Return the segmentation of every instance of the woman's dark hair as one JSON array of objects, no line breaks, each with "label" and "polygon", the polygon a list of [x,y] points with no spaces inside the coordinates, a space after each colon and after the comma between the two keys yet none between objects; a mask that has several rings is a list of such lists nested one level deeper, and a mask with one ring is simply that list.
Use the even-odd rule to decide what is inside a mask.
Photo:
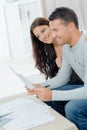
[{"label": "woman's dark hair", "polygon": [[33,55],[35,62],[35,67],[40,70],[41,73],[45,74],[46,78],[46,79],[54,77],[57,73],[58,72],[58,68],[55,61],[56,57],[56,54],[54,49],[53,44],[51,44],[49,45],[42,42],[33,34],[33,29],[38,26],[46,25],[49,26],[49,20],[42,17],[38,17],[40,18],[36,18],[32,23],[30,29],[30,33],[32,44],[33,51]]}]

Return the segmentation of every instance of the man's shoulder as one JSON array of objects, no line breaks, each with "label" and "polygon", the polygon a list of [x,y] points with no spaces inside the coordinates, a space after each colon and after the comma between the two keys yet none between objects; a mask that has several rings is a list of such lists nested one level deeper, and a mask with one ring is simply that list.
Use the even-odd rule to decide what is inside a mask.
[{"label": "man's shoulder", "polygon": [[83,30],[80,32],[84,32],[82,33],[87,34],[87,30]]},{"label": "man's shoulder", "polygon": [[81,31],[83,36],[87,39],[87,31],[86,30],[82,30],[84,31]]},{"label": "man's shoulder", "polygon": [[87,46],[87,31],[82,31],[83,33],[83,38],[84,46]]}]

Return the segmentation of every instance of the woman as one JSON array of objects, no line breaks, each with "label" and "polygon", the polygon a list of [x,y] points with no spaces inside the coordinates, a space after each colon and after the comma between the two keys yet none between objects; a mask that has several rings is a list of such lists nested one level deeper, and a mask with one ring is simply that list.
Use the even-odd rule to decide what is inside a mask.
[{"label": "woman", "polygon": [[31,25],[30,32],[32,43],[33,50],[33,54],[37,69],[39,69],[41,73],[45,74],[47,80],[48,76],[50,78],[54,77],[57,73],[59,69],[60,66],[58,67],[55,61],[56,59],[57,61],[57,57],[60,57],[61,59],[62,55],[62,49],[59,45],[58,47],[58,44],[55,39],[52,38],[52,34],[50,29],[49,26],[49,20],[46,19],[42,17],[38,18],[36,18]]},{"label": "woman", "polygon": [[[32,42],[33,51],[33,54],[37,69],[39,69],[41,73],[45,74],[46,78],[47,80],[47,78],[51,78],[55,76],[59,72],[57,71],[61,68],[62,62],[62,47],[58,45],[57,40],[52,37],[52,33],[49,27],[49,20],[45,18],[41,17],[37,18],[32,22],[30,29],[30,33]],[[56,101],[52,102],[48,102],[47,104],[52,106],[55,110],[61,113],[61,114],[65,116],[64,109],[64,107],[67,102],[64,101],[64,102],[58,102],[58,105]],[[72,75],[70,80],[70,84],[81,84],[83,83],[80,78],[76,75],[76,74],[73,70]],[[59,103],[60,103],[60,106],[62,106],[63,109],[60,109],[62,107],[57,107],[59,106]],[[30,93],[30,90],[29,91]]]}]

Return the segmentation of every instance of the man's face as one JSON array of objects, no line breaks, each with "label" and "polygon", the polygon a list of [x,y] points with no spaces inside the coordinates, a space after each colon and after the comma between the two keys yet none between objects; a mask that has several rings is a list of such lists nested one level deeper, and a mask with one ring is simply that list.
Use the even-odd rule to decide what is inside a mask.
[{"label": "man's face", "polygon": [[68,44],[69,44],[71,31],[70,32],[69,25],[64,24],[64,21],[59,19],[54,19],[56,20],[50,21],[50,28],[52,31],[52,35],[57,41],[59,45],[63,45],[67,43]]}]

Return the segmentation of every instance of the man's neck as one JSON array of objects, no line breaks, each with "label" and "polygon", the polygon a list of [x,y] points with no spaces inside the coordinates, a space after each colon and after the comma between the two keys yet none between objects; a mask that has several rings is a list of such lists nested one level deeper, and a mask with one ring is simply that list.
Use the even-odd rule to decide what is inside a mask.
[{"label": "man's neck", "polygon": [[69,45],[71,46],[69,47],[71,47],[75,46],[78,42],[82,34],[82,32],[78,31],[76,31],[72,34],[72,38]]}]

